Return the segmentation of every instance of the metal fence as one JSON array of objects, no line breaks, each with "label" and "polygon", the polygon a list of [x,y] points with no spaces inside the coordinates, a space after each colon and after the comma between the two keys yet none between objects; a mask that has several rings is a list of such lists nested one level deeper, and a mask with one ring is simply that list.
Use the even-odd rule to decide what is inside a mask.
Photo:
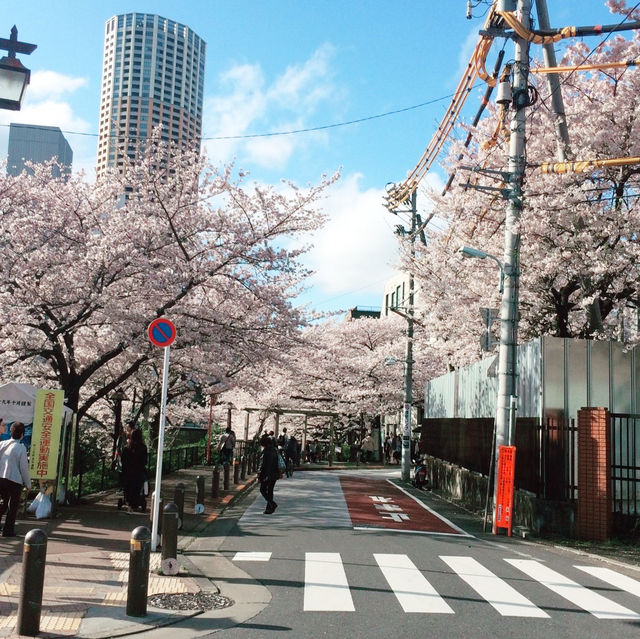
[{"label": "metal fence", "polygon": [[[120,486],[120,473],[119,468],[113,465],[110,457],[104,456],[98,459],[96,465],[95,460],[84,460],[80,453],[79,467],[80,471],[77,477],[77,497],[98,491],[102,491]],[[163,474],[168,474],[176,470],[206,463],[205,462],[205,447],[201,443],[164,450],[163,459]],[[147,461],[147,473],[151,478],[155,472],[157,455],[155,451],[149,451]]]},{"label": "metal fence", "polygon": [[[104,456],[98,459],[84,460],[80,454],[80,471],[76,479],[77,493],[78,499],[82,495],[114,488],[120,486],[120,477],[119,468],[113,466],[111,458]],[[196,444],[181,446],[164,450],[162,468],[163,476],[180,469],[206,464],[206,443],[201,442]],[[252,441],[237,440],[234,450],[234,460],[240,461],[243,456],[255,449]],[[150,478],[155,475],[157,454],[156,450],[149,450],[147,460],[147,473]],[[211,453],[211,466],[220,462],[220,456],[216,447],[212,442]]]},{"label": "metal fence", "polygon": [[612,509],[616,526],[630,518],[634,518],[640,515],[639,503],[640,499],[640,414],[611,413],[610,417],[611,435],[611,463]]},{"label": "metal fence", "polygon": [[[550,418],[542,422],[532,418],[519,418],[516,423],[515,440],[517,451],[515,482],[517,488],[529,491],[544,499],[559,501],[575,500],[577,496],[577,428],[574,421]],[[493,436],[493,419],[484,418],[472,419],[436,419],[423,419],[421,443],[421,452],[487,476],[490,470]]]}]

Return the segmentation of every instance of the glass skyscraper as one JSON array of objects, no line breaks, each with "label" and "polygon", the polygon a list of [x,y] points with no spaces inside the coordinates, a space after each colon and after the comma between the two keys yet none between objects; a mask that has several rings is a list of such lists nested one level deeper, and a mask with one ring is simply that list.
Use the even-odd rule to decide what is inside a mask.
[{"label": "glass skyscraper", "polygon": [[55,158],[60,166],[53,166],[52,171],[52,177],[69,176],[71,172],[73,153],[61,130],[57,127],[10,123],[7,164],[7,174],[13,176],[19,175],[24,171],[33,174],[32,169],[25,166],[25,162],[40,163],[45,163]]},{"label": "glass skyscraper", "polygon": [[135,158],[136,153],[157,126],[162,125],[162,138],[185,146],[199,148],[201,139],[206,43],[187,26],[153,14],[130,13],[113,17],[106,21],[100,112],[97,164],[98,176],[110,167],[122,167],[123,157]]}]

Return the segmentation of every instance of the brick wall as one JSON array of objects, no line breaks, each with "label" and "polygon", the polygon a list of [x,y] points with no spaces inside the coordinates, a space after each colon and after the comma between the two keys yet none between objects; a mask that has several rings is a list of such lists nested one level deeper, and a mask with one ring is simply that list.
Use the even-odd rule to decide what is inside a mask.
[{"label": "brick wall", "polygon": [[612,512],[610,472],[611,464],[611,443],[609,411],[605,408],[580,408],[578,415],[578,497],[576,528],[579,537],[589,540],[600,541],[610,538],[612,530]]}]

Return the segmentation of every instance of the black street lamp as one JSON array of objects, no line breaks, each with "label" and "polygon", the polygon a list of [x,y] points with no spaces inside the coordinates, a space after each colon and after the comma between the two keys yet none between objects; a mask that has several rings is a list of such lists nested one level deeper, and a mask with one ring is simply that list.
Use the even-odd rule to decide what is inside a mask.
[{"label": "black street lamp", "polygon": [[0,49],[8,51],[8,55],[0,59],[0,109],[15,110],[20,110],[25,90],[30,80],[30,70],[24,66],[16,56],[16,53],[30,54],[36,49],[37,45],[21,42],[17,38],[17,29],[14,24],[9,39],[0,38]]}]

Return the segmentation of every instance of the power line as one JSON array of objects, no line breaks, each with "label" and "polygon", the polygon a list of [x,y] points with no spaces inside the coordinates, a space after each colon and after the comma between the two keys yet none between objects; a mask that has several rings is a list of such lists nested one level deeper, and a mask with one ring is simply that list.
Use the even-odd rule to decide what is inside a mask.
[{"label": "power line", "polygon": [[[414,105],[377,114],[363,117],[352,120],[304,128],[281,131],[261,133],[237,135],[221,136],[205,136],[200,139],[203,141],[217,141],[251,139],[264,138],[299,134],[349,126],[387,117],[419,109],[451,98],[453,94],[443,96]],[[91,133],[65,130],[61,130],[64,134],[98,138],[98,133]],[[146,140],[146,137],[136,136],[122,136],[118,134],[108,136],[120,140],[124,139],[133,140]],[[35,125],[13,123],[13,127],[19,127],[28,128]],[[9,127],[9,124],[1,124],[2,127]]]}]

